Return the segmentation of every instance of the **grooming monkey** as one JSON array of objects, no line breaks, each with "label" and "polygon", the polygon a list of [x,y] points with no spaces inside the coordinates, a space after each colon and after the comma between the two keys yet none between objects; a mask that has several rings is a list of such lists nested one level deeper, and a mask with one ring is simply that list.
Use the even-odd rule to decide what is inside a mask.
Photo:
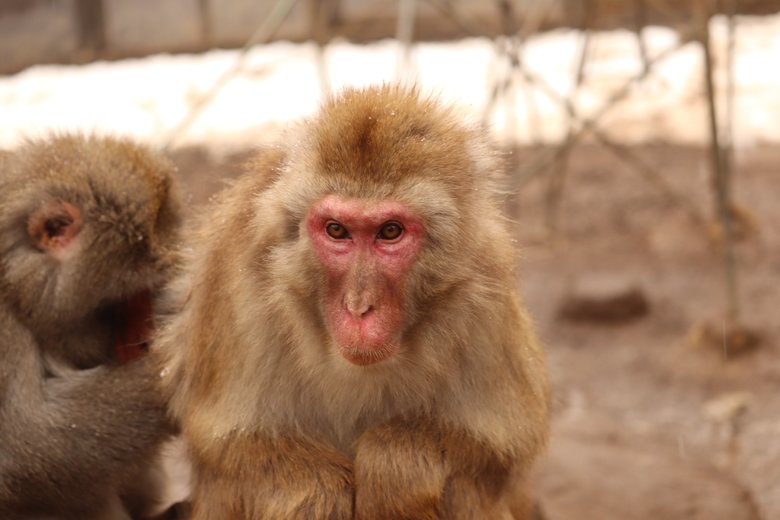
[{"label": "grooming monkey", "polygon": [[514,250],[501,212],[497,185],[502,164],[480,130],[465,126],[451,108],[404,87],[387,86],[347,91],[325,103],[318,114],[295,130],[279,147],[261,153],[248,164],[248,172],[221,196],[195,240],[182,277],[173,284],[169,297],[174,312],[164,320],[152,352],[160,361],[163,387],[190,446],[195,475],[192,517],[199,519],[462,519],[526,518],[530,510],[524,483],[548,436],[548,393],[545,369],[533,328],[516,289]]},{"label": "grooming monkey", "polygon": [[122,139],[62,135],[31,141],[0,157],[0,400],[0,518],[55,518],[76,519],[141,518],[154,509],[160,489],[151,466],[161,442],[172,433],[149,359],[133,360],[143,354],[143,344],[149,332],[153,294],[175,270],[179,203],[172,185],[172,164],[142,148]]}]

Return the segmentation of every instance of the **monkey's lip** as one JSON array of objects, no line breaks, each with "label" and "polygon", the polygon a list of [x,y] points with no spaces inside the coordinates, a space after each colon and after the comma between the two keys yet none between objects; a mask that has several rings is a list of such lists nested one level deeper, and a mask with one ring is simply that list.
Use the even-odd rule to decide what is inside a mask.
[{"label": "monkey's lip", "polygon": [[346,347],[339,345],[339,352],[346,360],[353,364],[360,366],[365,366],[377,363],[389,358],[396,354],[399,350],[399,346],[397,342],[390,342],[377,347]]},{"label": "monkey's lip", "polygon": [[353,364],[364,366],[380,362],[396,354],[399,348],[399,343],[393,334],[388,334],[388,318],[380,311],[372,310],[357,319],[345,310],[340,310],[338,324],[332,329],[334,339],[342,356]]}]

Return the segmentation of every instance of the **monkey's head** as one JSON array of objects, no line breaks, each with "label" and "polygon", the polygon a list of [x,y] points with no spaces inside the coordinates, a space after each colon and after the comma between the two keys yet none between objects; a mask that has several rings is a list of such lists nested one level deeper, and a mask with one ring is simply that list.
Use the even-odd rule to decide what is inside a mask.
[{"label": "monkey's head", "polygon": [[173,265],[176,230],[179,218],[178,200],[172,190],[172,165],[167,161],[130,142],[121,139],[60,135],[45,139],[26,142],[6,158],[0,179],[3,197],[0,201],[0,279],[4,296],[16,306],[22,318],[41,326],[58,327],[74,322],[103,307],[126,301],[157,288]]},{"label": "monkey's head", "polygon": [[418,344],[436,342],[420,336],[435,334],[435,327],[446,326],[448,298],[469,292],[472,284],[478,287],[465,299],[475,304],[498,279],[511,280],[511,273],[503,272],[508,240],[497,200],[496,180],[502,171],[502,163],[478,130],[465,125],[452,109],[411,89],[387,86],[364,90],[350,90],[326,103],[317,116],[303,125],[301,145],[292,149],[271,192],[282,210],[278,216],[265,215],[266,224],[286,230],[290,254],[299,257],[293,263],[287,254],[276,254],[275,278],[288,281],[291,292],[321,320],[321,336],[349,362],[366,366],[406,354]]}]

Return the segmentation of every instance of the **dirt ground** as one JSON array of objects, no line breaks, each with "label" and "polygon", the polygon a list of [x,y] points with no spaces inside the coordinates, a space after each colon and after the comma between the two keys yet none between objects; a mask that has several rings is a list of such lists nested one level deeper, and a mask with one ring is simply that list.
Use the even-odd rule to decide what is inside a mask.
[{"label": "dirt ground", "polygon": [[[549,452],[540,465],[536,481],[538,495],[548,520],[673,519],[731,520],[780,518],[780,399],[780,342],[780,175],[780,148],[756,148],[736,153],[735,200],[754,226],[736,246],[741,323],[760,334],[763,343],[748,353],[734,353],[721,340],[725,308],[724,271],[712,216],[713,203],[708,160],[704,150],[659,145],[633,149],[683,201],[678,203],[607,150],[588,146],[575,149],[569,159],[555,233],[546,224],[548,175],[541,175],[523,186],[510,203],[516,224],[520,266],[520,285],[546,347],[554,393],[553,434]],[[220,186],[223,178],[236,175],[246,152],[226,155],[200,149],[180,149],[174,153],[191,207],[195,210]],[[560,309],[570,297],[590,293],[599,297],[626,288],[636,288],[647,300],[649,312],[634,319],[609,322],[573,321],[560,318]],[[519,149],[513,157],[521,168],[531,162],[539,151]],[[690,218],[686,208],[695,208],[706,219],[702,223]]]}]

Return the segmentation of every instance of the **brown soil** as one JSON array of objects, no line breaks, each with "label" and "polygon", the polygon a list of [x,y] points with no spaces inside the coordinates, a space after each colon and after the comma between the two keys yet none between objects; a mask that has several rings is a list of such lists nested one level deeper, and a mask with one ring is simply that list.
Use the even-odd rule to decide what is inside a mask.
[{"label": "brown soil", "polygon": [[[755,347],[737,350],[726,339],[724,272],[717,225],[711,219],[713,203],[708,160],[704,150],[665,146],[633,148],[688,205],[705,217],[701,223],[689,217],[686,209],[605,149],[585,147],[575,149],[569,159],[555,234],[546,225],[546,192],[550,174],[536,176],[511,202],[521,260],[520,285],[546,346],[554,394],[553,436],[548,454],[540,465],[536,484],[547,520],[676,519],[728,520],[780,518],[780,399],[780,360],[776,357],[780,335],[780,180],[775,168],[780,162],[780,148],[759,148],[736,153],[735,201],[753,226],[736,245],[741,325],[761,340]],[[197,148],[174,153],[194,210],[219,186],[222,178],[236,175],[245,153],[218,157]],[[647,301],[648,313],[632,314],[631,320],[569,320],[561,310],[574,295],[581,303],[581,292],[606,287],[629,288]],[[530,163],[536,151],[518,150],[513,161],[521,166]]]}]

